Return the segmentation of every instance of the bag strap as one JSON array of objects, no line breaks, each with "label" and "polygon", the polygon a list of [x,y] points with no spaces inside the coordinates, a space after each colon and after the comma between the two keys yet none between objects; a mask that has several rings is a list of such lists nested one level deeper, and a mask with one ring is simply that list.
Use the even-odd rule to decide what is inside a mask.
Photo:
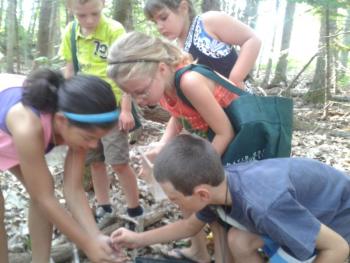
[{"label": "bag strap", "polygon": [[72,59],[74,70],[75,76],[79,71],[79,65],[77,55],[76,38],[76,34],[77,22],[75,21],[73,21],[71,33],[71,40],[70,38],[71,44]]},{"label": "bag strap", "polygon": [[219,75],[214,71],[210,68],[204,65],[198,64],[191,64],[189,65],[184,67],[180,69],[175,72],[175,86],[177,94],[183,102],[185,102],[187,105],[192,106],[191,104],[185,96],[180,88],[180,81],[183,74],[188,71],[194,71],[199,73],[214,81],[233,93],[237,94],[239,96],[251,94],[235,86],[230,82],[224,78]]}]

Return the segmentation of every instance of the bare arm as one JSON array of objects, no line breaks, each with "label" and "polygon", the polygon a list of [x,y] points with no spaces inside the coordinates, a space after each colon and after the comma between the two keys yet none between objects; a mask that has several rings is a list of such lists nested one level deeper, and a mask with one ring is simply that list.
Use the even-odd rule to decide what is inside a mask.
[{"label": "bare arm", "polygon": [[40,121],[30,110],[26,110],[22,108],[11,109],[7,117],[7,124],[12,135],[15,146],[19,156],[20,165],[23,177],[24,184],[33,202],[37,203],[47,215],[48,219],[60,229],[65,234],[75,241],[78,245],[82,245],[86,236],[80,230],[80,228],[68,213],[60,205],[53,193],[53,182],[52,177],[46,163],[44,156],[44,150],[43,133]]},{"label": "bare arm", "polygon": [[74,67],[73,62],[67,62],[67,63],[64,69],[64,77],[67,79],[69,79],[73,77],[75,73],[74,72]]},{"label": "bare arm", "polygon": [[164,145],[165,144],[171,139],[180,133],[183,127],[182,126],[182,125],[175,117],[171,116],[167,124],[166,129],[160,141],[160,143]]},{"label": "bare arm", "polygon": [[124,93],[126,94],[123,94],[121,102],[121,113],[120,115],[118,124],[120,129],[123,130],[128,131],[132,129],[135,125],[134,119],[132,115],[132,100],[129,94]]},{"label": "bare arm", "polygon": [[216,100],[213,94],[215,83],[198,73],[193,71],[189,72],[182,77],[180,85],[183,92],[187,98],[209,126],[214,132],[215,136],[212,143],[217,152],[221,155],[223,154],[227,147],[227,146],[234,136],[234,132],[231,124],[226,114]]},{"label": "bare arm", "polygon": [[83,186],[83,170],[85,159],[85,151],[77,149],[72,149],[70,148],[67,153],[64,170],[65,170],[64,177],[64,194],[67,201],[67,205],[73,216],[84,230],[92,236],[100,234],[95,222],[90,208],[88,202]]},{"label": "bare arm", "polygon": [[[87,230],[85,225],[80,225],[59,203],[54,194],[54,185],[52,177],[46,163],[44,155],[45,153],[44,138],[43,132],[39,118],[30,110],[24,107],[20,104],[16,104],[9,112],[7,116],[7,124],[12,135],[13,139],[19,158],[21,171],[23,178],[23,182],[29,194],[31,199],[45,214],[48,220],[58,227],[57,228],[66,235],[82,249],[93,262],[101,262],[101,260],[106,260],[103,262],[116,262],[113,258],[113,250],[108,244],[109,240],[107,237],[101,238],[92,235]],[[89,206],[78,199],[74,201],[79,205],[84,207]],[[84,219],[89,221],[88,217]]]},{"label": "bare arm", "polygon": [[190,237],[196,234],[204,227],[205,223],[197,219],[193,213],[189,218],[177,221],[177,222],[158,228],[144,232],[140,233],[136,233],[123,228],[118,229],[112,233],[112,239],[114,244],[118,247],[122,247],[135,248],[142,247],[154,244],[163,243]]},{"label": "bare arm", "polygon": [[211,36],[225,43],[232,45],[236,45],[240,47],[239,55],[235,64],[230,73],[229,79],[237,85],[241,87],[245,78],[253,68],[261,47],[261,41],[251,28],[238,20],[222,12],[213,11],[202,14],[205,28]]},{"label": "bare arm", "polygon": [[341,263],[345,262],[349,254],[349,245],[346,240],[337,233],[328,227],[322,224],[320,230],[319,234],[316,240],[317,255],[316,256],[315,263],[323,263],[332,262],[337,263],[337,262]]}]

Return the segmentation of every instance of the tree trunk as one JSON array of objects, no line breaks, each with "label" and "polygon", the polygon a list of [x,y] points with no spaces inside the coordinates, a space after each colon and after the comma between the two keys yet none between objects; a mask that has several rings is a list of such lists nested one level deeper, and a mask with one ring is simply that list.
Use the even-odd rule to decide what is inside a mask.
[{"label": "tree trunk", "polygon": [[15,51],[14,53],[16,38],[16,11],[17,1],[15,0],[10,0],[12,1],[8,1],[7,12],[7,20],[6,18],[7,23],[6,36],[7,36],[6,47],[6,69],[8,73],[14,73],[14,59]]},{"label": "tree trunk", "polygon": [[[277,28],[277,21],[276,21],[275,20],[273,32],[273,36],[271,46],[269,59],[266,67],[265,74],[264,78],[262,82],[262,86],[265,87],[268,85],[271,73],[273,60],[272,62],[273,56],[275,43]],[[280,4],[280,2],[281,1],[277,0],[275,2],[275,19],[277,20],[277,17],[278,12]]]},{"label": "tree trunk", "polygon": [[344,29],[344,34],[343,45],[349,49],[345,50],[342,50],[340,54],[340,70],[339,79],[343,78],[345,75],[346,70],[348,65],[348,61],[350,45],[350,8],[347,13],[346,22],[345,20]]},{"label": "tree trunk", "polygon": [[201,5],[201,9],[203,13],[209,11],[220,11],[221,9],[221,1],[219,0],[203,0]]},{"label": "tree trunk", "polygon": [[130,31],[134,29],[133,22],[133,13],[132,15],[133,10],[132,5],[132,1],[126,0],[115,0],[113,10],[114,8],[113,17],[113,18],[123,24],[123,25],[127,31]]},{"label": "tree trunk", "polygon": [[339,57],[339,53],[336,47],[335,35],[337,34],[337,26],[338,10],[339,9],[335,8],[328,7],[328,32],[327,36],[329,43],[329,59],[329,72],[327,72],[329,80],[328,92],[334,91],[332,92],[337,93],[339,92],[336,81],[337,77],[335,76],[337,75],[336,68],[337,68],[336,64],[337,64],[339,60],[338,55]]},{"label": "tree trunk", "polygon": [[50,24],[52,13],[52,1],[56,1],[54,0],[42,0],[40,11],[39,18],[38,43],[37,45],[38,55],[40,57],[49,57],[50,55],[51,44],[50,41],[51,30],[49,26]]},{"label": "tree trunk", "polygon": [[58,51],[58,49],[60,42],[61,37],[60,30],[60,25],[59,6],[59,1],[52,1],[51,4],[52,5],[51,10],[52,10],[50,20],[50,29],[49,44],[50,42],[49,49],[49,57],[52,57],[56,55]]},{"label": "tree trunk", "polygon": [[4,4],[4,0],[0,0],[0,11],[1,9],[0,16],[0,30],[2,29],[1,26],[2,28],[2,24],[3,12]]},{"label": "tree trunk", "polygon": [[310,88],[305,97],[306,101],[313,102],[322,102],[324,99],[325,76],[326,75],[325,70],[325,62],[326,52],[325,48],[326,28],[326,13],[324,9],[321,15],[320,35],[319,38],[319,44],[318,46],[320,51],[319,55],[317,59],[315,72],[314,73],[313,80],[310,86]]},{"label": "tree trunk", "polygon": [[[36,24],[39,12],[38,13],[38,9],[40,5],[40,0],[37,0],[32,2],[32,6],[31,10],[32,18],[31,18],[29,23],[30,23],[27,30],[27,34],[30,36],[34,36],[35,28],[36,28]],[[31,45],[33,43],[30,43],[30,47]]]},{"label": "tree trunk", "polygon": [[324,104],[325,104],[323,117],[327,117],[328,115],[328,108],[330,108],[326,106],[328,101],[330,97],[331,76],[331,59],[330,40],[330,9],[328,4],[327,4],[325,12],[326,20],[326,36],[325,40],[326,48],[326,78],[325,82],[324,99]]},{"label": "tree trunk", "polygon": [[246,6],[243,14],[243,18],[242,21],[254,29],[256,27],[256,23],[258,15],[259,0],[247,0],[246,2]]},{"label": "tree trunk", "polygon": [[287,60],[288,55],[289,51],[290,41],[293,27],[296,2],[292,1],[288,1],[286,6],[285,13],[283,30],[281,43],[280,56],[276,66],[274,79],[272,81],[272,85],[277,85],[281,82],[283,82],[287,83],[287,78],[286,73],[288,61]]}]

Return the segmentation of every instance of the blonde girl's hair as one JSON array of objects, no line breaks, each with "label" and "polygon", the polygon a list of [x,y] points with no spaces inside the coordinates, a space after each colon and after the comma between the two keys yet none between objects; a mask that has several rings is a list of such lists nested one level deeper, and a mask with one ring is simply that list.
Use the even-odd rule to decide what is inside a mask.
[{"label": "blonde girl's hair", "polygon": [[147,19],[152,20],[155,13],[162,10],[166,8],[170,9],[172,12],[177,13],[179,8],[182,1],[186,1],[187,2],[188,10],[188,17],[190,22],[192,21],[196,14],[195,9],[191,0],[147,0],[147,1],[144,8],[144,13],[147,18]]},{"label": "blonde girl's hair", "polygon": [[149,76],[153,76],[158,68],[159,63],[162,62],[168,65],[175,70],[180,65],[185,65],[191,63],[192,59],[190,55],[184,52],[176,46],[168,41],[155,37],[149,36],[140,32],[133,31],[126,34],[116,40],[110,48],[107,60],[108,64],[107,71],[107,75],[116,82],[122,89],[124,83],[129,80],[143,78]]}]

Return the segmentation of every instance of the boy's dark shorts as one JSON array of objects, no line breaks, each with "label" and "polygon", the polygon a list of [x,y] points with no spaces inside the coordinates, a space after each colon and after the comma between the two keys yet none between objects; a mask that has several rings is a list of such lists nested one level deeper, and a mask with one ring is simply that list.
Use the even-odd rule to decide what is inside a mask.
[{"label": "boy's dark shorts", "polygon": [[88,152],[85,163],[89,165],[94,162],[106,162],[107,164],[114,165],[126,164],[129,163],[129,153],[128,136],[128,132],[120,131],[117,126],[106,135],[100,140],[97,148]]}]

